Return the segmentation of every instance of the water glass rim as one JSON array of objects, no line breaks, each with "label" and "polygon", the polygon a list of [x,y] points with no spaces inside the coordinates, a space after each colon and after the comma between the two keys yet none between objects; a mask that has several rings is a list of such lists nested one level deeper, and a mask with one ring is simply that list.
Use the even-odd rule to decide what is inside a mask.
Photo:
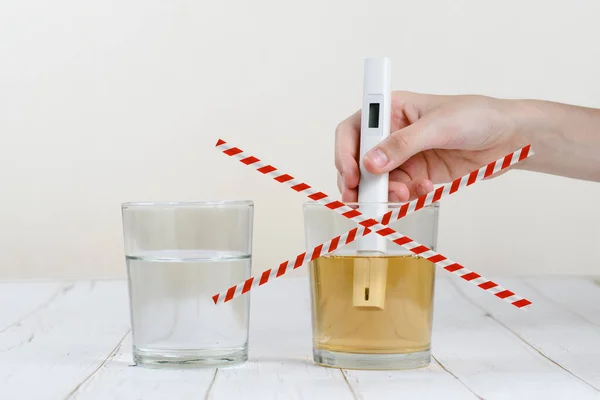
[{"label": "water glass rim", "polygon": [[252,200],[208,200],[204,201],[164,201],[154,202],[150,201],[128,202],[121,203],[121,209],[134,208],[151,208],[174,207],[199,207],[230,206],[246,206],[253,207],[254,203]]}]

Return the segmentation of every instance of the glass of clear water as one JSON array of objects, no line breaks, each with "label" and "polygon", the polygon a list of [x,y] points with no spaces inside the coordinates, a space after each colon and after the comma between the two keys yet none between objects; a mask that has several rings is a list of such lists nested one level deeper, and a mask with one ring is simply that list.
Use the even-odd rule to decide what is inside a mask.
[{"label": "glass of clear water", "polygon": [[247,361],[250,296],[240,296],[224,304],[214,305],[212,296],[250,277],[253,224],[253,201],[223,201],[222,202],[126,203],[122,205],[125,254],[128,277],[134,363],[145,366],[203,366],[217,366]]}]

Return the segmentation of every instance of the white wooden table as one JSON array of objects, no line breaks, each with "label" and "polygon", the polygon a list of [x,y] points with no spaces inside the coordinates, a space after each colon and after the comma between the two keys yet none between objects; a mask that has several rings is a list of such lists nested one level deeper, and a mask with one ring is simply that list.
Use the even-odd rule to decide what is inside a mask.
[{"label": "white wooden table", "polygon": [[600,399],[600,283],[594,279],[570,278],[499,279],[504,286],[530,298],[534,303],[528,311],[519,311],[481,291],[446,275],[437,280],[433,344],[434,359],[429,367],[410,371],[352,371],[320,367],[312,364],[308,283],[303,279],[281,279],[252,292],[250,359],[245,365],[220,369],[160,370],[132,366],[130,329],[126,281],[108,281],[0,283],[0,399],[343,399]]}]

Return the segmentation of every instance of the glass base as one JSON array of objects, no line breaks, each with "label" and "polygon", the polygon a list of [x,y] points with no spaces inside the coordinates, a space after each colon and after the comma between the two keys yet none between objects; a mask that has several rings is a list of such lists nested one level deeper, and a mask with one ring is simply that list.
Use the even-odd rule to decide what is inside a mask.
[{"label": "glass base", "polygon": [[347,353],[331,351],[313,348],[313,359],[315,363],[327,367],[331,367],[347,369],[372,370],[401,370],[421,368],[429,365],[431,357],[430,350],[403,354],[375,354],[353,353]]},{"label": "glass base", "polygon": [[163,368],[167,367],[180,368],[222,367],[232,365],[243,363],[248,360],[248,349],[244,348],[209,350],[179,350],[141,349],[133,346],[133,358],[136,365],[147,367]]}]

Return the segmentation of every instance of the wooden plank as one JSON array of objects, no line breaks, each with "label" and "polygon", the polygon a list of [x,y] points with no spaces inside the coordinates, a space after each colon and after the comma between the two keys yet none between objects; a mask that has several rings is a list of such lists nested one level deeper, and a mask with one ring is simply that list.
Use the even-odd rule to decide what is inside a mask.
[{"label": "wooden plank", "polygon": [[[547,325],[553,325],[552,315],[545,315],[546,320],[534,322],[528,318],[533,312],[525,313],[462,281],[456,283],[460,289],[466,291],[481,304],[486,304],[483,310],[461,294],[449,279],[438,279],[436,287],[436,298],[434,316],[433,354],[448,370],[475,393],[485,399],[496,399],[575,398],[579,399],[598,398],[599,393],[593,388],[577,379],[532,348],[488,314],[487,310],[492,311],[493,316],[498,309],[508,319],[519,319],[533,331],[536,336],[545,336]],[[518,289],[513,281],[501,281],[508,287]],[[551,342],[557,338],[548,337],[547,341]],[[538,299],[535,306],[540,306]],[[524,290],[523,295],[530,294]]]},{"label": "wooden plank", "polygon": [[339,369],[324,368],[314,365],[308,356],[301,359],[294,359],[282,354],[279,360],[271,359],[251,360],[240,368],[224,369],[219,369],[212,389],[208,399],[282,399],[350,399],[354,398]]},{"label": "wooden plank", "polygon": [[117,400],[144,399],[153,400],[191,398],[204,398],[213,380],[216,370],[212,368],[200,369],[159,369],[136,367],[132,365],[133,361],[131,350],[131,333],[125,339],[103,366],[99,370],[72,393],[69,399],[112,399]]},{"label": "wooden plank", "polygon": [[[19,324],[11,326],[0,334],[0,398],[64,398],[81,382],[98,369],[129,330],[129,318],[126,282],[103,281],[105,282],[81,282],[69,287],[45,307],[21,320]],[[22,296],[33,295],[23,287]]]},{"label": "wooden plank", "polygon": [[[572,389],[586,387],[593,392],[588,395],[600,398],[600,368],[598,368],[600,356],[600,330],[590,322],[549,301],[523,282],[516,279],[502,279],[502,285],[529,298],[534,303],[526,310],[519,310],[472,285],[458,281],[454,282],[456,286],[471,302],[490,314],[490,318],[505,326],[507,332],[526,346],[528,351],[537,353],[539,358],[548,358],[556,371],[562,371],[562,375],[570,375],[572,383],[566,392],[551,376],[544,376],[544,381],[540,382],[548,396],[582,398],[583,393],[576,396]],[[534,379],[534,375],[528,372],[520,361],[514,359],[513,372]],[[504,351],[493,358],[501,361],[508,354]],[[599,301],[600,297],[596,297],[590,301]],[[496,343],[497,350],[503,350]]]},{"label": "wooden plank", "polygon": [[553,303],[564,308],[597,326],[600,326],[600,279],[587,278],[581,277],[539,277],[541,278],[527,279],[526,281],[538,294]]},{"label": "wooden plank", "polygon": [[371,371],[345,370],[344,372],[350,385],[361,399],[368,400],[405,398],[410,399],[475,399],[479,397],[442,368],[436,361],[434,359],[428,367],[413,370],[399,371]]},{"label": "wooden plank", "polygon": [[18,324],[20,320],[32,313],[49,305],[50,303],[61,295],[63,290],[68,290],[69,284],[63,284],[59,282],[2,282],[0,285],[0,332],[5,331],[10,325]]}]

